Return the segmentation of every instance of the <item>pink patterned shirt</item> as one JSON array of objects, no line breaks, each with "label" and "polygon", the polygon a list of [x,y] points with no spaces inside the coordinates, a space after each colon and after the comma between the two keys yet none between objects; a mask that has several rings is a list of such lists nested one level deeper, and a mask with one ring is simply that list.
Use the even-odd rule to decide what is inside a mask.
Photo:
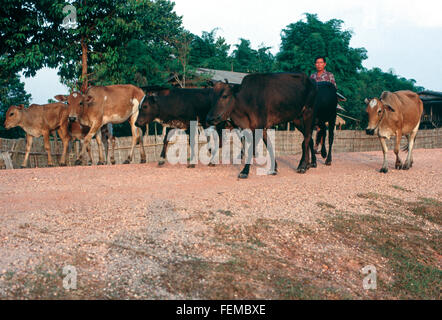
[{"label": "pink patterned shirt", "polygon": [[317,72],[312,74],[310,77],[310,78],[315,80],[316,82],[320,82],[324,81],[327,82],[331,82],[337,88],[336,82],[333,74],[330,72],[324,70],[324,71],[319,77],[317,73]]}]

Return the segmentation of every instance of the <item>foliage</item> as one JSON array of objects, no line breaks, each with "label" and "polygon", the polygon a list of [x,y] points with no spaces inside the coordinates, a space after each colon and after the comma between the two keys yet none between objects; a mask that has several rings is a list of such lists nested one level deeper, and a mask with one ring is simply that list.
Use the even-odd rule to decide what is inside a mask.
[{"label": "foliage", "polygon": [[423,89],[415,86],[415,81],[398,77],[391,72],[386,73],[377,68],[370,70],[366,70],[361,63],[367,58],[367,52],[365,48],[354,48],[350,47],[352,32],[347,30],[342,30],[343,21],[335,19],[323,22],[318,19],[317,15],[306,13],[305,19],[288,25],[281,33],[281,51],[276,55],[278,69],[282,71],[300,71],[310,74],[316,71],[314,67],[314,59],[319,56],[325,56],[327,64],[326,69],[334,74],[339,91],[347,98],[347,102],[342,103],[349,116],[361,120],[357,122],[346,118],[346,128],[365,128],[367,121],[364,102],[364,98],[378,96],[385,90],[393,91],[406,89],[416,91]]},{"label": "foliage", "polygon": [[250,41],[245,39],[241,38],[239,44],[235,45],[236,49],[233,51],[232,56],[234,68],[235,71],[240,72],[252,73],[255,72],[269,72],[273,71],[274,61],[275,60],[273,56],[269,51],[270,47],[261,46],[258,50],[252,49]]}]

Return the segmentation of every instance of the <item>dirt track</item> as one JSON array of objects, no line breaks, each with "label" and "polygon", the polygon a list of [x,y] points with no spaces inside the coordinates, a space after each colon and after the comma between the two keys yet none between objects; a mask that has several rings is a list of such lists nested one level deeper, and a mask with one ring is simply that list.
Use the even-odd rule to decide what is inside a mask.
[{"label": "dirt track", "polygon": [[[378,216],[391,224],[418,223],[421,232],[441,237],[440,202],[442,198],[442,149],[420,150],[414,152],[414,167],[408,171],[394,170],[394,155],[389,153],[389,174],[377,173],[382,163],[382,152],[335,154],[332,167],[325,167],[323,159],[319,160],[318,167],[301,176],[295,172],[299,156],[278,158],[279,172],[278,176],[257,176],[253,168],[248,180],[238,180],[239,166],[218,166],[214,168],[199,165],[194,169],[166,164],[162,169],[154,164],[7,170],[0,173],[0,298],[146,298],[150,299],[203,298],[367,298],[425,297],[382,287],[395,283],[395,271],[386,255],[355,238],[357,234],[348,229],[348,237],[339,230],[336,217],[340,215],[352,218]],[[379,273],[378,291],[367,291],[362,288],[362,266],[374,264]],[[416,218],[410,205],[425,198],[433,200],[432,214],[436,220]],[[441,255],[440,246],[429,245],[426,263],[436,268],[436,284],[440,283]],[[78,274],[77,290],[63,290],[63,266],[74,265]],[[395,208],[396,215],[387,217],[389,208]]]}]

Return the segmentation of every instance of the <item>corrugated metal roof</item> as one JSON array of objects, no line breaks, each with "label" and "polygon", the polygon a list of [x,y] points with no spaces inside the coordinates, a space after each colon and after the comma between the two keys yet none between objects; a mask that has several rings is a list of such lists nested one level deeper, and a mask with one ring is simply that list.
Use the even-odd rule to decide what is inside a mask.
[{"label": "corrugated metal roof", "polygon": [[211,80],[216,81],[223,81],[227,79],[229,83],[236,84],[241,84],[241,83],[243,79],[247,74],[248,73],[231,72],[231,71],[218,70],[203,68],[197,68],[197,73],[204,74],[208,74],[211,76]]},{"label": "corrugated metal roof", "polygon": [[423,91],[418,93],[420,97],[423,101],[432,100],[442,100],[442,92],[430,91]]}]

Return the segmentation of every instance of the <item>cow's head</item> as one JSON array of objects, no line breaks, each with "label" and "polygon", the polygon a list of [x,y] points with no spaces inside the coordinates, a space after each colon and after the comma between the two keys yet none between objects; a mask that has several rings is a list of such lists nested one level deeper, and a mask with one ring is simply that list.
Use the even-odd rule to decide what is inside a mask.
[{"label": "cow's head", "polygon": [[227,120],[230,116],[235,104],[235,96],[238,91],[239,87],[238,85],[230,85],[226,79],[226,83],[220,82],[215,83],[213,90],[212,103],[212,107],[207,116],[206,122],[210,125],[215,125],[219,123]]},{"label": "cow's head", "polygon": [[18,106],[14,105],[10,106],[6,113],[6,118],[4,124],[4,128],[9,129],[18,126],[20,123],[22,118],[22,114],[24,109],[24,105],[22,104]]},{"label": "cow's head", "polygon": [[385,117],[387,112],[395,112],[395,110],[389,105],[385,103],[381,100],[377,98],[369,99],[366,98],[364,102],[367,104],[366,111],[368,115],[368,125],[365,132],[369,135],[373,135],[377,133],[381,122]]},{"label": "cow's head", "polygon": [[94,98],[89,95],[84,95],[79,92],[72,92],[69,96],[63,95],[59,95],[55,96],[55,99],[61,102],[65,102],[68,104],[69,116],[69,121],[72,122],[77,121],[79,117],[83,114],[84,110],[89,104],[93,102]]},{"label": "cow's head", "polygon": [[140,106],[139,111],[138,117],[136,123],[137,126],[141,127],[149,123],[154,121],[155,119],[159,117],[159,108],[158,101],[159,97],[155,95],[150,95],[152,96],[146,96],[144,100]]}]

